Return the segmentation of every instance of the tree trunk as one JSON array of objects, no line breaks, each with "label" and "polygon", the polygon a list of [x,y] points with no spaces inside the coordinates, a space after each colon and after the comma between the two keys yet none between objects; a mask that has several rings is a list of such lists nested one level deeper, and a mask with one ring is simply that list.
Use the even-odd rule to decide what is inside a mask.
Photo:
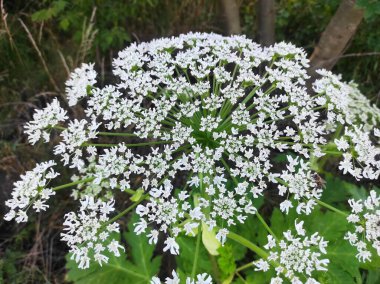
[{"label": "tree trunk", "polygon": [[235,34],[241,34],[240,15],[239,7],[237,1],[235,0],[221,0],[222,6],[224,11],[225,19],[226,26],[228,35]]},{"label": "tree trunk", "polygon": [[315,70],[323,68],[331,70],[341,56],[347,48],[351,39],[352,39],[363,17],[363,11],[355,6],[357,2],[354,0],[343,0],[335,14],[322,34],[320,39],[310,58],[311,62],[310,71],[311,76],[315,76]]},{"label": "tree trunk", "polygon": [[275,40],[275,0],[258,0],[257,7],[258,15],[257,19],[258,29],[258,40],[262,45],[267,46],[274,44]]}]

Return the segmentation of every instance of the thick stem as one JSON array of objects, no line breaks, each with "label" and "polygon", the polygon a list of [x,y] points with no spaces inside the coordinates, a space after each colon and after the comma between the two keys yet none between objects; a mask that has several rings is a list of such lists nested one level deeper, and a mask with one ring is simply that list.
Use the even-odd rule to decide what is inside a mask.
[{"label": "thick stem", "polygon": [[257,14],[258,33],[259,41],[262,45],[267,46],[274,44],[275,40],[275,0],[258,0],[257,5],[258,10]]},{"label": "thick stem", "polygon": [[259,247],[243,237],[232,232],[228,232],[230,233],[226,236],[230,239],[233,240],[238,243],[249,249],[254,252],[259,256],[265,259],[270,255],[265,251]]},{"label": "thick stem", "polygon": [[357,6],[356,0],[342,0],[339,7],[322,34],[320,39],[310,58],[310,70],[312,75],[316,76],[315,70],[323,68],[329,70],[331,70],[339,58],[347,48],[355,34],[358,27],[362,20],[365,12]]},{"label": "thick stem", "polygon": [[224,11],[225,19],[226,17],[227,32],[229,35],[234,34],[240,34],[241,32],[240,18],[239,7],[238,2],[235,0],[221,0],[222,6]]}]

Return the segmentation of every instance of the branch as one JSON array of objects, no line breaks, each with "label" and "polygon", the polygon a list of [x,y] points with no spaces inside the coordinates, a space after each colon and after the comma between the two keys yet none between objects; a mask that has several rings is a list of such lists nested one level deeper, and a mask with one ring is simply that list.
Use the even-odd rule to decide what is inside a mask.
[{"label": "branch", "polygon": [[221,0],[221,2],[223,9],[225,17],[227,29],[227,34],[231,35],[232,34],[241,34],[240,15],[239,6],[236,0]]},{"label": "branch", "polygon": [[258,16],[258,38],[260,43],[265,46],[269,46],[275,43],[275,0],[259,0],[257,4]]},{"label": "branch", "polygon": [[315,75],[315,70],[323,68],[331,70],[347,48],[357,29],[363,18],[364,11],[356,7],[356,0],[342,0],[340,5],[334,16],[333,16],[328,25],[322,34],[320,39],[310,58],[311,62],[310,72],[312,76]]}]

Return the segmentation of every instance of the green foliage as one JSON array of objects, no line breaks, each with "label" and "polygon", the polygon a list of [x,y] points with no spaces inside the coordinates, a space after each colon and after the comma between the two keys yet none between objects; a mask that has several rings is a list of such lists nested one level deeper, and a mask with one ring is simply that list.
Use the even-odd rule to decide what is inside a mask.
[{"label": "green foliage", "polygon": [[[180,255],[176,256],[177,266],[178,270],[183,273],[187,275],[191,275],[193,265],[194,257],[194,253],[196,250],[196,238],[192,237],[181,236],[177,238],[177,242],[181,249]],[[206,273],[213,274],[213,265],[206,249],[201,244],[200,249],[196,273]]]},{"label": "green foliage", "polygon": [[273,270],[271,270],[266,272],[258,271],[254,271],[252,267],[248,273],[247,272],[246,283],[244,284],[255,284],[270,283],[271,278],[276,276],[275,275],[275,274]]},{"label": "green foliage", "polygon": [[67,256],[67,264],[66,266],[68,270],[67,276],[67,280],[74,282],[76,284],[92,283],[97,284],[109,283],[118,284],[126,283],[127,280],[136,284],[140,283],[143,284],[148,283],[152,277],[158,273],[161,262],[161,256],[153,257],[154,247],[153,245],[149,245],[147,237],[143,235],[137,236],[133,231],[133,223],[136,221],[137,215],[134,215],[128,225],[129,231],[125,235],[130,253],[130,259],[126,259],[123,254],[119,257],[115,257],[114,255],[109,253],[104,255],[109,257],[108,263],[101,266],[96,263],[92,263],[89,269],[83,270],[78,268],[76,262],[70,259],[70,255]]},{"label": "green foliage", "polygon": [[377,0],[357,0],[356,3],[356,5],[364,10],[364,15],[366,19],[370,21],[375,19],[376,16],[380,15],[380,2]]},{"label": "green foliage", "polygon": [[92,19],[94,28],[97,32],[97,36],[95,39],[95,45],[99,46],[102,51],[112,48],[122,48],[125,44],[131,40],[130,35],[125,24],[126,17],[131,16],[137,16],[128,13],[133,5],[140,6],[142,5],[153,4],[152,1],[143,1],[128,3],[124,3],[116,1],[109,2],[84,0],[78,1],[52,0],[47,8],[44,4],[42,9],[38,10],[32,14],[32,21],[37,22],[53,21],[57,26],[60,31],[72,36],[75,41],[79,44],[83,39],[84,23]]},{"label": "green foliage", "polygon": [[234,274],[236,267],[235,259],[232,246],[228,244],[226,244],[218,249],[218,251],[220,255],[218,258],[218,265],[220,270],[222,274],[221,276],[222,280],[228,279],[230,276]]},{"label": "green foliage", "polygon": [[63,0],[56,0],[58,1],[53,1],[50,6],[50,7],[42,9],[36,12],[32,15],[32,20],[38,22],[49,20],[57,16],[60,12],[64,11],[65,8],[67,4],[67,1]]}]

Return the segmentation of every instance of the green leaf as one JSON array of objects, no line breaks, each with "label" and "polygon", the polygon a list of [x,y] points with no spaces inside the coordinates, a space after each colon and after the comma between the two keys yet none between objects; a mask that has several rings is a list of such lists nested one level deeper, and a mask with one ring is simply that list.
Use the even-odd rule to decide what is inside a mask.
[{"label": "green leaf", "polygon": [[311,233],[313,232],[317,232],[327,240],[330,241],[335,241],[340,238],[343,238],[343,236],[347,230],[348,226],[348,223],[345,217],[337,213],[330,211],[324,213],[316,208],[311,215],[304,218],[306,224],[305,228]]},{"label": "green leaf", "polygon": [[137,268],[149,279],[156,274],[159,270],[161,259],[160,257],[156,257],[152,259],[153,253],[155,248],[153,245],[149,245],[148,238],[144,235],[136,235],[133,230],[134,230],[133,223],[137,222],[138,217],[135,213],[128,225],[129,232],[125,234],[127,242],[131,248],[132,259]]},{"label": "green leaf", "polygon": [[135,202],[139,201],[144,192],[144,190],[140,189],[138,189],[130,198],[131,201]]},{"label": "green leaf", "polygon": [[149,283],[152,276],[158,273],[161,261],[161,257],[156,257],[152,259],[154,248],[154,246],[148,244],[148,240],[146,236],[142,235],[138,236],[133,232],[133,224],[136,220],[138,216],[134,215],[128,225],[129,232],[125,234],[131,254],[131,260],[126,259],[125,255],[117,257],[110,253],[105,253],[105,255],[109,257],[108,263],[101,266],[97,263],[91,263],[90,268],[83,270],[78,268],[76,262],[72,260],[71,261],[69,253],[66,258],[67,262],[66,267],[68,270],[66,277],[68,281],[72,281],[76,284],[84,284],[88,283],[95,284],[111,283],[116,284],[132,283],[137,284],[142,284]]},{"label": "green leaf", "polygon": [[366,20],[372,20],[376,18],[376,15],[380,15],[380,2],[377,0],[357,0],[357,3],[356,3],[358,7],[363,9],[364,11],[364,16]]},{"label": "green leaf", "polygon": [[55,0],[57,1],[53,1],[52,4],[49,8],[40,10],[32,14],[32,21],[38,22],[43,21],[49,20],[55,17],[56,16],[65,9],[67,2],[64,0]]},{"label": "green leaf", "polygon": [[343,270],[342,270],[340,266],[335,264],[336,263],[330,263],[328,267],[328,271],[320,274],[319,278],[318,276],[318,281],[322,284],[338,283],[351,284],[356,284],[354,280],[350,275],[350,274]]},{"label": "green leaf", "polygon": [[380,272],[379,270],[375,271],[371,270],[372,271],[368,271],[368,276],[367,274],[366,282],[364,283],[369,284],[376,284],[380,283]]},{"label": "green leaf", "polygon": [[271,270],[265,272],[259,271],[254,271],[253,268],[247,272],[246,283],[247,284],[257,284],[270,283],[271,278],[274,277],[275,277],[275,273],[273,269],[269,269]]},{"label": "green leaf", "polygon": [[231,247],[228,243],[222,247],[219,248],[218,251],[220,255],[217,260],[218,264],[219,267],[222,274],[222,280],[228,279],[230,276],[234,274],[236,267],[235,258],[234,258],[232,246]]},{"label": "green leaf", "polygon": [[92,263],[88,269],[83,270],[78,268],[75,261],[71,260],[68,254],[66,268],[69,270],[67,276],[66,274],[67,281],[71,281],[77,284],[84,284],[88,283],[97,284],[110,283],[119,284],[125,283],[126,278],[127,279],[136,283],[146,284],[148,280],[147,276],[140,272],[139,268],[135,266],[123,257],[125,256],[117,257],[113,256],[115,255],[109,253],[105,253],[109,258],[108,264],[103,264],[102,268],[98,263]]},{"label": "green leaf", "polygon": [[[178,268],[186,274],[190,276],[194,259],[194,254],[196,246],[196,238],[192,237],[184,236],[179,236],[176,240],[180,247],[180,254],[176,258]],[[201,244],[198,258],[198,262],[196,272],[197,274],[201,273],[205,273],[212,274],[212,264],[209,257],[206,249]]]},{"label": "green leaf", "polygon": [[325,176],[326,186],[326,187],[323,192],[322,196],[322,200],[327,203],[330,204],[337,202],[342,202],[346,203],[346,201],[350,196],[350,194],[347,189],[353,186],[352,184],[346,182],[334,177],[333,175],[329,174]]},{"label": "green leaf", "polygon": [[335,243],[328,246],[327,251],[327,257],[330,261],[330,262],[335,264],[340,267],[340,269],[349,273],[352,277],[356,277],[360,276],[359,265],[359,261],[355,258],[356,253],[356,249],[350,245],[347,241],[341,239]]}]

